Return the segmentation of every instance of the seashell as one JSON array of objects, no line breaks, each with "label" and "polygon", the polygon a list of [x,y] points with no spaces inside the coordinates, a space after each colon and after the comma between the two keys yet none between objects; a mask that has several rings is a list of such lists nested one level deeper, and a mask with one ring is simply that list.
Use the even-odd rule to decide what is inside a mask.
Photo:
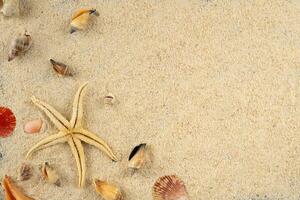
[{"label": "seashell", "polygon": [[57,170],[55,170],[50,166],[48,162],[44,162],[46,163],[43,163],[41,168],[42,176],[48,183],[55,184],[56,186],[60,186],[61,184],[59,177],[56,171]]},{"label": "seashell", "polygon": [[9,176],[5,175],[5,176],[3,180],[2,185],[5,191],[5,200],[34,200],[34,199],[29,197],[22,193],[20,189],[16,186]]},{"label": "seashell", "polygon": [[100,16],[99,15],[98,11],[96,11],[96,9],[81,9],[77,11],[73,15],[71,23],[71,27],[70,32],[71,34],[79,30],[84,30],[87,25],[90,15]]},{"label": "seashell", "polygon": [[123,195],[120,189],[117,187],[113,185],[106,182],[107,181],[103,181],[96,179],[94,181],[95,188],[97,192],[98,193],[99,193],[104,200],[121,200],[123,199]]},{"label": "seashell", "polygon": [[66,76],[73,76],[73,74],[68,67],[69,66],[67,66],[64,64],[60,62],[58,62],[52,59],[50,59],[50,61],[52,65],[55,72],[61,75]]},{"label": "seashell", "polygon": [[22,14],[22,13],[25,8],[26,0],[0,0],[0,5],[2,2],[2,7],[1,12],[2,12],[4,16],[8,16],[9,17],[14,15],[18,15]]},{"label": "seashell", "polygon": [[16,126],[16,118],[13,112],[8,108],[4,107],[0,107],[0,137],[5,137],[10,136],[13,132]]},{"label": "seashell", "polygon": [[114,94],[110,93],[108,93],[108,94],[104,96],[104,104],[113,105],[117,103],[118,103],[118,102]]},{"label": "seashell", "polygon": [[188,196],[185,185],[182,180],[175,175],[170,175],[172,176],[164,176],[159,178],[155,183],[153,187],[153,200],[188,200]]},{"label": "seashell", "polygon": [[134,148],[131,153],[128,159],[128,167],[137,170],[135,169],[140,169],[145,164],[146,160],[145,153],[146,155],[146,143],[142,143],[135,147]]},{"label": "seashell", "polygon": [[18,170],[18,180],[22,181],[29,180],[32,176],[33,175],[32,170],[32,166],[26,163],[23,163],[19,169]]},{"label": "seashell", "polygon": [[20,36],[14,40],[13,41],[11,45],[11,46],[8,57],[8,61],[14,60],[13,59],[21,54],[25,54],[24,53],[29,50],[32,44],[32,39],[30,35],[26,32],[21,36]]},{"label": "seashell", "polygon": [[40,132],[41,128],[42,128],[43,122],[41,119],[36,119],[25,123],[24,127],[24,131],[27,133],[36,133]]}]

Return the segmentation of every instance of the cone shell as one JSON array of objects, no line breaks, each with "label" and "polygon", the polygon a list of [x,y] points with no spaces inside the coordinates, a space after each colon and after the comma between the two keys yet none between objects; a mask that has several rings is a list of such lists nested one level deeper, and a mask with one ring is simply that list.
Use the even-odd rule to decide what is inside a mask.
[{"label": "cone shell", "polygon": [[71,28],[70,33],[73,33],[77,31],[78,30],[84,30],[87,25],[89,18],[91,14],[98,16],[100,14],[94,9],[81,9],[77,11],[73,15],[71,23]]},{"label": "cone shell", "polygon": [[43,163],[41,168],[42,176],[44,179],[45,180],[49,183],[54,184],[58,186],[62,185],[61,184],[60,181],[59,176],[56,171],[56,170],[51,167],[48,162],[44,162],[46,163]]},{"label": "cone shell", "polygon": [[36,120],[29,121],[25,123],[24,128],[24,132],[29,133],[36,133],[40,132],[41,128],[42,128],[43,122],[41,119],[34,119]]},{"label": "cone shell", "polygon": [[153,187],[153,200],[188,200],[188,196],[185,185],[184,184],[182,180],[180,179],[175,175],[170,175],[172,176],[164,176],[159,178],[155,183]]},{"label": "cone shell", "polygon": [[107,181],[103,181],[96,179],[94,181],[95,188],[97,192],[98,193],[99,193],[104,200],[123,200],[123,196],[122,193],[119,188],[113,185],[106,182]]},{"label": "cone shell", "polygon": [[26,33],[21,36],[20,36],[14,40],[12,42],[9,53],[8,57],[8,61],[14,60],[13,59],[21,54],[22,54],[29,50],[32,44],[32,40],[31,36]]},{"label": "cone shell", "polygon": [[55,72],[63,76],[72,76],[73,74],[68,67],[68,66],[60,62],[58,62],[52,59],[50,59],[50,63],[51,63]]},{"label": "cone shell", "polygon": [[28,163],[23,163],[19,169],[18,170],[18,180],[23,181],[28,180],[32,177],[33,173],[32,170],[33,170],[31,165],[27,164]]},{"label": "cone shell", "polygon": [[9,17],[14,15],[18,15],[22,14],[23,11],[25,7],[26,1],[27,0],[0,0],[2,4],[1,12],[2,12],[4,16],[8,16]]},{"label": "cone shell", "polygon": [[16,126],[16,118],[12,111],[8,108],[4,107],[0,107],[0,137],[5,137],[10,136],[13,132]]},{"label": "cone shell", "polygon": [[128,167],[131,168],[135,169],[139,169],[144,165],[146,160],[145,156],[146,152],[146,143],[142,143],[134,148],[131,153],[128,160]]},{"label": "cone shell", "polygon": [[2,185],[5,191],[5,200],[34,200],[34,199],[27,196],[17,187],[9,176],[5,175],[4,179],[3,180]]}]

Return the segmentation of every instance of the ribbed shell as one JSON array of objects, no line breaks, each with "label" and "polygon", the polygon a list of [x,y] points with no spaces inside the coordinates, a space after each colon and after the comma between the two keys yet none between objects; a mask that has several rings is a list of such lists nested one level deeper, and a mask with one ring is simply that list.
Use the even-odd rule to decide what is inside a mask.
[{"label": "ribbed shell", "polygon": [[159,178],[155,183],[153,187],[153,200],[188,200],[188,196],[185,185],[184,184],[182,180],[175,175],[172,175],[168,176],[164,176]]},{"label": "ribbed shell", "polygon": [[0,107],[0,137],[6,137],[10,135],[11,135],[14,130],[16,126],[16,118],[12,111],[8,108],[4,107]]}]

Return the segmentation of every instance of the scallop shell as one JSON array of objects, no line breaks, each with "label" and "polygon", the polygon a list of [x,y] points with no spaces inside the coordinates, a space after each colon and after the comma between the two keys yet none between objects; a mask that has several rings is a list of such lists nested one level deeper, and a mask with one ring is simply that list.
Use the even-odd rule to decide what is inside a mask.
[{"label": "scallop shell", "polygon": [[169,176],[164,176],[159,178],[155,183],[153,187],[153,200],[189,200],[185,185],[182,180],[175,175],[171,175]]},{"label": "scallop shell", "polygon": [[133,149],[128,159],[128,167],[131,168],[135,169],[139,169],[143,166],[144,166],[146,160],[145,156],[146,152],[146,143],[141,143],[143,144],[140,144]]},{"label": "scallop shell", "polygon": [[68,67],[68,66],[60,62],[58,62],[52,59],[50,59],[50,61],[52,65],[55,72],[61,75],[66,76],[72,76],[73,74]]},{"label": "scallop shell", "polygon": [[32,166],[26,163],[23,163],[19,169],[18,170],[18,180],[22,181],[29,180],[32,176],[33,175],[32,170]]},{"label": "scallop shell", "polygon": [[32,44],[32,39],[30,35],[25,32],[22,36],[20,36],[14,40],[12,42],[8,57],[8,61],[14,60],[13,59],[21,54],[22,54],[29,50]]},{"label": "scallop shell", "polygon": [[123,199],[123,195],[120,189],[117,187],[105,181],[100,181],[102,180],[95,179],[94,182],[95,188],[97,192],[98,193],[99,193],[104,200],[121,200]]},{"label": "scallop shell", "polygon": [[5,200],[34,200],[34,199],[29,197],[22,193],[20,189],[16,186],[9,176],[5,175],[5,176],[3,180],[2,185],[5,191]]},{"label": "scallop shell", "polygon": [[42,176],[48,183],[55,184],[56,186],[60,186],[61,185],[60,181],[59,176],[54,168],[51,167],[48,162],[44,162],[46,163],[43,163],[41,168]]},{"label": "scallop shell", "polygon": [[89,20],[90,15],[100,16],[99,15],[99,13],[95,10],[97,9],[81,9],[77,11],[73,15],[71,23],[71,28],[70,32],[71,34],[79,30],[81,30],[85,29]]},{"label": "scallop shell", "polygon": [[4,16],[8,16],[9,17],[14,15],[18,15],[22,14],[23,11],[25,7],[26,1],[27,0],[0,0],[2,3],[2,7],[1,12],[2,12]]},{"label": "scallop shell", "polygon": [[12,111],[8,108],[4,107],[0,107],[0,137],[5,137],[10,136],[13,132],[16,126],[16,118]]},{"label": "scallop shell", "polygon": [[36,133],[40,132],[41,128],[42,128],[43,122],[41,119],[34,119],[36,120],[29,121],[25,123],[24,128],[24,132],[29,133]]}]

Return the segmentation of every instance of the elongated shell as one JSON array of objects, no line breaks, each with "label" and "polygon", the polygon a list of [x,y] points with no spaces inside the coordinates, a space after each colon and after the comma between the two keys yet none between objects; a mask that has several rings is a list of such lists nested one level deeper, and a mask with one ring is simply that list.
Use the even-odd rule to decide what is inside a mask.
[{"label": "elongated shell", "polygon": [[59,176],[56,171],[56,170],[51,167],[48,162],[47,162],[43,163],[43,164],[41,168],[42,176],[48,183],[55,184],[56,186],[60,186],[61,185],[60,181]]},{"label": "elongated shell", "polygon": [[99,15],[99,13],[95,10],[97,9],[81,9],[77,11],[73,15],[71,23],[71,28],[70,33],[73,33],[77,31],[78,30],[82,30],[86,28],[90,15],[100,16]]},{"label": "elongated shell", "polygon": [[9,176],[5,175],[4,179],[3,180],[2,185],[5,191],[5,200],[34,200],[34,199],[27,196],[16,186]]},{"label": "elongated shell", "polygon": [[159,178],[155,183],[153,187],[153,200],[188,200],[188,196],[185,185],[184,184],[182,180],[175,175],[170,175],[172,176],[164,176]]},{"label": "elongated shell", "polygon": [[134,148],[131,153],[128,159],[128,167],[131,168],[136,169],[140,169],[145,163],[146,159],[145,157],[146,143],[142,143]]},{"label": "elongated shell", "polygon": [[99,193],[104,200],[123,200],[123,196],[121,190],[117,187],[105,181],[100,181],[102,180],[95,179],[94,182],[95,188],[97,192],[98,193]]},{"label": "elongated shell", "polygon": [[13,15],[20,15],[23,11],[25,7],[26,0],[1,0],[0,1],[2,1],[2,7],[1,12],[2,12],[4,16],[8,16],[9,17]]},{"label": "elongated shell", "polygon": [[73,74],[68,67],[68,66],[60,62],[58,62],[52,59],[50,59],[50,61],[52,65],[55,72],[63,76],[72,76]]},{"label": "elongated shell", "polygon": [[14,40],[12,42],[9,53],[8,57],[8,61],[14,60],[13,59],[21,54],[22,54],[29,50],[32,44],[32,39],[30,35],[26,33],[25,33],[21,36],[20,36]]}]

